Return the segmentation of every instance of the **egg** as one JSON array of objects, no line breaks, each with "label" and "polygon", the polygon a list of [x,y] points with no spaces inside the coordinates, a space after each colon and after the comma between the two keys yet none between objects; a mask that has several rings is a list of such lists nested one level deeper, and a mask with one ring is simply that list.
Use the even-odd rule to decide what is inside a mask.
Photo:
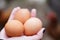
[{"label": "egg", "polygon": [[22,23],[26,23],[24,22],[27,21],[30,17],[31,16],[29,10],[27,9],[20,9],[22,10],[18,10],[15,14],[14,19],[21,21]]},{"label": "egg", "polygon": [[42,21],[40,19],[33,17],[31,17],[31,18],[27,20],[24,24],[24,31],[25,29],[24,33],[25,35],[30,36],[35,35],[40,29],[41,31],[42,25]]},{"label": "egg", "polygon": [[20,36],[23,35],[24,28],[22,23],[20,21],[16,20],[11,20],[7,22],[5,26],[5,31],[7,36],[12,37]]}]

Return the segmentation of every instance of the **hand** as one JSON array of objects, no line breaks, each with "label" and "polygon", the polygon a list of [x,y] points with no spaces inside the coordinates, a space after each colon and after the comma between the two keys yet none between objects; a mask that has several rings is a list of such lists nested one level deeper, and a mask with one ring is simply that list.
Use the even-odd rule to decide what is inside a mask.
[{"label": "hand", "polygon": [[[32,36],[28,36],[24,35],[19,37],[10,37],[12,38],[7,37],[6,32],[5,34],[5,30],[4,27],[0,33],[0,39],[9,40],[40,40],[43,36],[43,30],[46,28],[42,28],[37,34]],[[9,19],[8,21],[11,20],[13,20],[14,15],[16,11],[20,10],[20,7],[17,7],[13,9]],[[31,17],[36,17],[36,9],[32,9],[31,13]]]}]

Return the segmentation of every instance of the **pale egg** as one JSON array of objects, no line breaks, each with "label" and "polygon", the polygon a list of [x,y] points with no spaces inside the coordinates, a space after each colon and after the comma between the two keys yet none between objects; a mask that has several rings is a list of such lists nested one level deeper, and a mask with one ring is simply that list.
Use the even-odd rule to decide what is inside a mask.
[{"label": "pale egg", "polygon": [[6,23],[5,28],[6,35],[12,37],[19,36],[23,35],[24,28],[22,23],[20,21],[16,20],[11,20]]},{"label": "pale egg", "polygon": [[27,9],[21,9],[17,11],[14,17],[14,19],[21,21],[23,23],[29,19],[31,15],[30,16],[30,11]]},{"label": "pale egg", "polygon": [[33,17],[30,18],[30,19],[26,21],[24,25],[25,35],[29,36],[34,35],[40,30],[41,30],[42,26],[42,21],[40,19]]}]

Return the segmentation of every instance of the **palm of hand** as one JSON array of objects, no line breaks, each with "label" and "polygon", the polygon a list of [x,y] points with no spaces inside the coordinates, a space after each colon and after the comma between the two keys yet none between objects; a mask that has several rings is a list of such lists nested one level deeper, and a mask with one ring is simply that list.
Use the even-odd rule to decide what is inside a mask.
[{"label": "palm of hand", "polygon": [[[8,38],[5,32],[5,31],[4,27],[0,33],[0,39],[9,40],[38,40],[42,38],[43,36],[43,30],[46,28],[42,28],[36,35],[31,36],[27,36],[23,35],[24,36],[16,37]],[[15,12],[21,9],[19,7],[15,7],[17,8],[14,8],[8,21],[13,19],[14,15]],[[36,10],[33,9],[31,13],[32,18],[34,16],[35,18],[36,14]]]}]

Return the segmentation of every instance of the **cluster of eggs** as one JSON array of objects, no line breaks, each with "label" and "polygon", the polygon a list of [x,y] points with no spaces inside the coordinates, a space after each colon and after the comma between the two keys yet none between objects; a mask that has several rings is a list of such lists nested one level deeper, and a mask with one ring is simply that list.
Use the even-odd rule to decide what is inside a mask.
[{"label": "cluster of eggs", "polygon": [[16,10],[13,20],[8,21],[5,26],[5,29],[7,36],[13,37],[18,36],[25,35],[30,36],[34,35],[42,28],[42,24],[41,20],[35,17],[31,17],[30,11],[27,9],[21,9],[17,11]]}]

